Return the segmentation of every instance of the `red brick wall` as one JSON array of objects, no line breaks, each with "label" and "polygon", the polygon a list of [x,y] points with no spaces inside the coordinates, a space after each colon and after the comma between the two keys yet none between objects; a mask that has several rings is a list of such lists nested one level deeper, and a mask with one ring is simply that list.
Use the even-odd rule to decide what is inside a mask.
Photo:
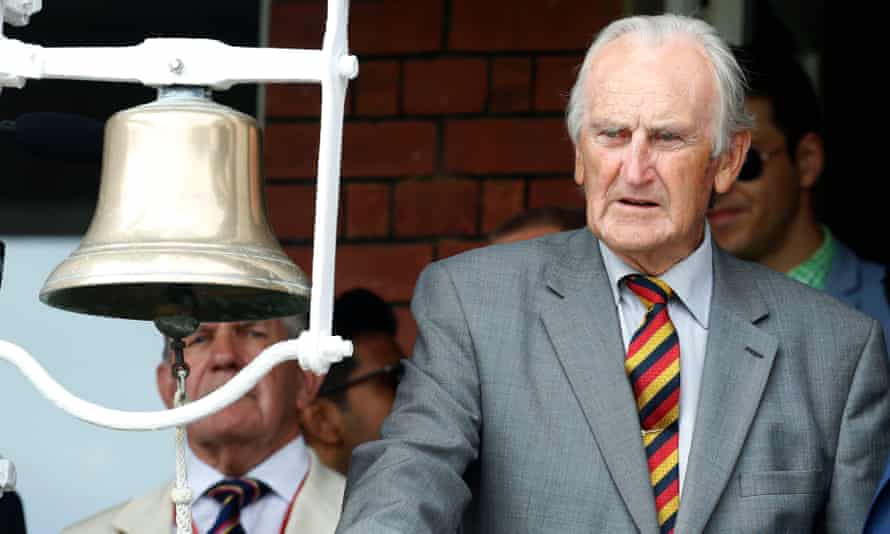
[{"label": "red brick wall", "polygon": [[[567,95],[581,57],[597,29],[622,12],[622,0],[351,0],[349,29],[351,52],[360,58],[360,75],[349,88],[344,136],[336,292],[362,285],[377,292],[395,306],[400,322],[400,342],[408,351],[417,333],[408,306],[419,271],[429,262],[484,244],[486,235],[505,219],[529,207],[553,205],[583,206],[582,199],[571,179],[573,153],[562,121]],[[273,85],[268,87],[265,150],[268,207],[272,226],[294,260],[310,274],[320,89],[310,85]],[[292,0],[273,3],[270,21],[270,47],[320,48],[326,3],[321,0]]]}]

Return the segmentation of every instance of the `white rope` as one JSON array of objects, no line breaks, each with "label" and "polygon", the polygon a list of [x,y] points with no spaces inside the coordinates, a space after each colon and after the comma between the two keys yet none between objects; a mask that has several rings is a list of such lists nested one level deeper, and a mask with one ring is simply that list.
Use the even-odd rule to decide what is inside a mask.
[{"label": "white rope", "polygon": [[[178,534],[192,534],[191,513],[192,491],[188,486],[185,456],[186,426],[182,424],[175,427],[175,449],[176,477],[174,486],[171,492],[171,498],[175,506],[175,515]],[[177,380],[178,387],[173,401],[176,408],[188,402],[184,387],[184,380]]]}]

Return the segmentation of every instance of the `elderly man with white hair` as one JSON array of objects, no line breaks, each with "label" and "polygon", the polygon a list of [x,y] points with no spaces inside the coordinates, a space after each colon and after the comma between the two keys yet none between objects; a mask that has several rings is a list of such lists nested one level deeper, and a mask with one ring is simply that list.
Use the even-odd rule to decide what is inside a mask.
[{"label": "elderly man with white hair", "polygon": [[675,15],[624,18],[607,26],[590,47],[571,95],[567,126],[575,145],[575,180],[585,191],[588,228],[468,252],[430,265],[419,279],[412,304],[419,335],[380,441],[363,444],[353,452],[339,534],[480,532],[485,533],[763,533],[806,532],[853,533],[861,529],[890,444],[890,379],[882,329],[874,320],[772,270],[731,257],[713,243],[705,214],[713,196],[731,188],[749,149],[751,121],[744,108],[744,78],[728,47],[705,22]]}]

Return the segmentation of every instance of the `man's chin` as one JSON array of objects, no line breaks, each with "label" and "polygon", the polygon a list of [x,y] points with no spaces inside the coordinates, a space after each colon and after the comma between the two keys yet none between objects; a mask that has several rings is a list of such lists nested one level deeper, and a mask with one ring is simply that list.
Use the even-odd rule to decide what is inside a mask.
[{"label": "man's chin", "polygon": [[658,233],[649,228],[648,230],[642,229],[636,231],[612,233],[613,234],[603,236],[603,240],[612,251],[618,254],[629,254],[650,253],[666,244],[666,240],[662,238]]},{"label": "man's chin", "polygon": [[229,406],[223,410],[193,424],[193,431],[200,440],[202,438],[212,442],[238,441],[256,439],[258,433],[255,429],[259,428],[259,423],[257,419],[255,410],[243,410],[239,407],[235,405]]}]

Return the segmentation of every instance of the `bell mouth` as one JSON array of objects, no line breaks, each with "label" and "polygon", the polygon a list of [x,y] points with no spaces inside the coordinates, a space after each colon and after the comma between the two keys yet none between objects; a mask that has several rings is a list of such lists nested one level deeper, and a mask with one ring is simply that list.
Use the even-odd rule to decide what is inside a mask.
[{"label": "bell mouth", "polygon": [[258,320],[301,314],[308,310],[308,297],[266,289],[205,283],[179,283],[157,282],[125,283],[115,282],[106,284],[84,285],[41,293],[41,300],[47,304],[64,310],[94,315],[141,320],[152,320],[162,317],[181,315],[192,317],[201,322],[218,322]]},{"label": "bell mouth", "polygon": [[278,256],[267,251],[242,247],[184,244],[180,246],[130,243],[116,246],[90,246],[79,249],[55,269],[41,291],[40,298],[44,303],[64,310],[94,315],[143,320],[173,315],[187,315],[203,322],[217,322],[265,319],[299,314],[307,312],[310,290],[305,275],[283,254]]}]

